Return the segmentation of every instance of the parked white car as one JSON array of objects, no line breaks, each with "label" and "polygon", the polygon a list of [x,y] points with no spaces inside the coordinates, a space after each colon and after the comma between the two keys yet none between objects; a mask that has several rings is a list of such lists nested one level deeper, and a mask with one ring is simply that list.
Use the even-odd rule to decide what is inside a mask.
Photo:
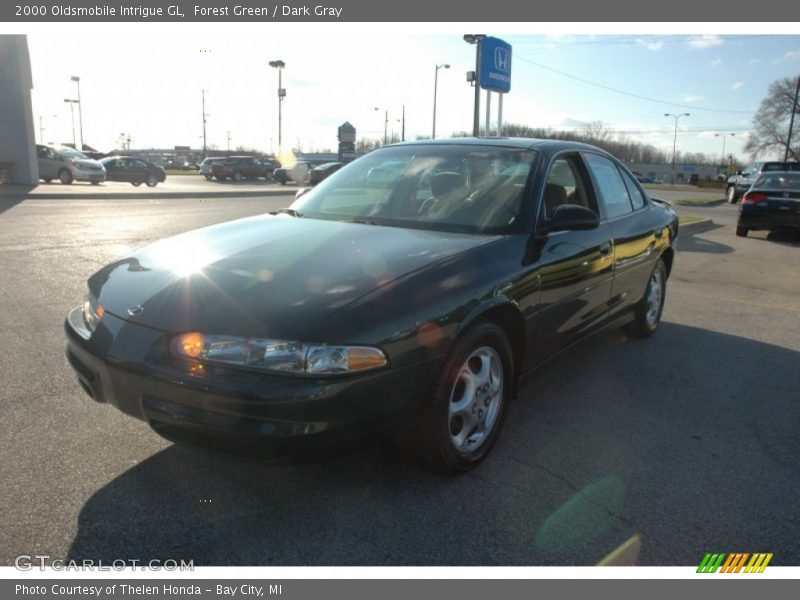
[{"label": "parked white car", "polygon": [[67,147],[53,147],[41,145],[36,145],[39,170],[39,178],[48,183],[54,179],[58,179],[62,184],[70,184],[74,181],[88,181],[95,185],[104,181],[106,177],[106,171],[101,163],[88,157],[83,153],[75,149]]},{"label": "parked white car", "polygon": [[213,177],[212,170],[212,166],[214,162],[220,161],[224,161],[226,157],[212,157],[210,158],[205,158],[201,163],[199,169],[200,174],[204,176],[207,180],[211,180]]}]

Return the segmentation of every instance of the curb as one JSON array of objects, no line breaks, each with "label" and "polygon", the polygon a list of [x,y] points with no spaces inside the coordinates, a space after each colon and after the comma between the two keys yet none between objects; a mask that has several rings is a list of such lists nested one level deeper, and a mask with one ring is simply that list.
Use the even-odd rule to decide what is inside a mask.
[{"label": "curb", "polygon": [[679,235],[683,233],[695,233],[708,230],[712,228],[715,224],[711,218],[706,218],[687,224],[683,225],[679,225]]}]

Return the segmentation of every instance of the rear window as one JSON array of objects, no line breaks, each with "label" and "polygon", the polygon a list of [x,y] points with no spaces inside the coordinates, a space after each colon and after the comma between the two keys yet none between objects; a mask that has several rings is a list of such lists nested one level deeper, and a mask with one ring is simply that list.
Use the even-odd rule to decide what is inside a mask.
[{"label": "rear window", "polygon": [[755,187],[771,189],[773,188],[778,189],[790,188],[799,189],[800,187],[800,172],[793,172],[789,173],[785,172],[778,172],[762,176],[755,182]]}]

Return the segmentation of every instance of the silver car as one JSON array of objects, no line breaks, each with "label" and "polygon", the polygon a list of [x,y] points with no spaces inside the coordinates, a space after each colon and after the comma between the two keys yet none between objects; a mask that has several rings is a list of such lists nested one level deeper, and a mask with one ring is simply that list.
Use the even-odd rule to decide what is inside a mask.
[{"label": "silver car", "polygon": [[213,178],[212,169],[212,163],[219,161],[224,161],[226,157],[214,157],[204,159],[201,163],[199,169],[200,174],[204,176],[207,180],[211,180]]},{"label": "silver car", "polygon": [[95,185],[104,181],[106,177],[106,170],[100,162],[89,158],[81,152],[75,149],[67,147],[53,147],[41,145],[36,145],[39,170],[39,178],[48,183],[54,179],[58,179],[62,184],[70,184],[74,181],[88,181]]}]

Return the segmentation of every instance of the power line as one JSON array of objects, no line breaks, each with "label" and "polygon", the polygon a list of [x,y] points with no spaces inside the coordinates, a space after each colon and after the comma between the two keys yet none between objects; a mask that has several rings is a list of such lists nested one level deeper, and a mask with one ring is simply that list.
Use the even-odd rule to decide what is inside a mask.
[{"label": "power line", "polygon": [[728,110],[708,108],[685,104],[676,103],[648,97],[623,90],[585,79],[547,66],[519,55],[515,55],[513,60],[521,60],[532,65],[540,68],[580,82],[589,85],[627,96],[651,102],[699,111],[722,113],[754,114],[757,111],[751,110]]},{"label": "power line", "polygon": [[[695,40],[700,41],[704,40],[703,35],[677,36],[650,36],[645,35],[628,38],[609,40],[605,39],[601,40],[572,40],[568,39],[536,40],[525,41],[515,40],[513,45],[540,45],[545,46],[562,45],[645,45],[648,43],[687,43]],[[771,37],[775,37],[774,34],[755,34],[751,35],[731,35],[725,36],[718,35],[713,38],[718,39],[722,41]]]}]

